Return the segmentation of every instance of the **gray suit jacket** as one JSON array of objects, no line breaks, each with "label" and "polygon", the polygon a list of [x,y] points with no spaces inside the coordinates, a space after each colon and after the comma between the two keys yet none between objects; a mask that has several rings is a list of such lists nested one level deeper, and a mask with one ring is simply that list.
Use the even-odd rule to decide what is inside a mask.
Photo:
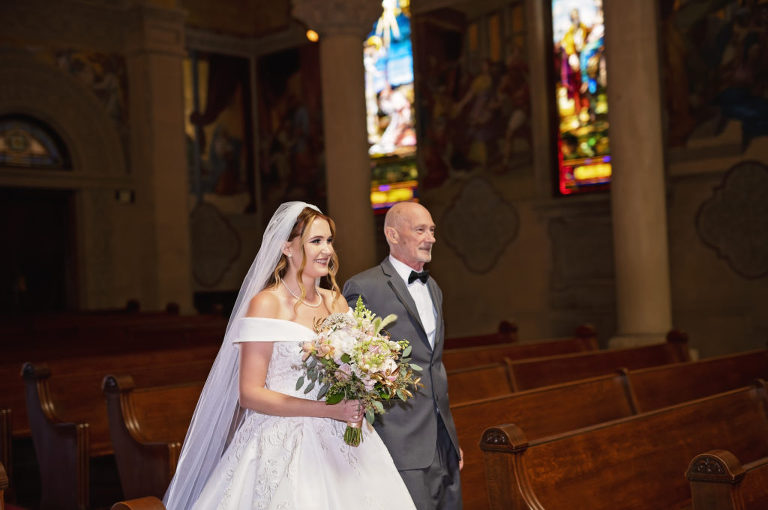
[{"label": "gray suit jacket", "polygon": [[412,346],[411,362],[419,365],[424,369],[420,374],[424,385],[415,396],[404,403],[400,401],[388,407],[385,415],[377,415],[374,425],[393,458],[398,470],[420,469],[428,467],[434,458],[437,441],[437,417],[439,412],[442,417],[458,456],[459,448],[455,427],[449,406],[446,371],[442,361],[444,341],[444,329],[442,309],[442,292],[433,278],[428,278],[427,285],[437,312],[434,350],[430,346],[428,338],[420,320],[416,306],[405,284],[387,257],[381,264],[356,275],[345,283],[343,293],[351,307],[355,306],[358,296],[362,296],[364,304],[377,315],[384,317],[394,312],[398,319],[387,327],[392,340],[407,339]]}]

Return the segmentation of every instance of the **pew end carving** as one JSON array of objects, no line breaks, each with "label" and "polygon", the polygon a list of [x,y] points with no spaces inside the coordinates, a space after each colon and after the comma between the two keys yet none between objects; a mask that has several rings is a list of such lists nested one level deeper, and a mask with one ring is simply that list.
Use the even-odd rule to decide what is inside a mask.
[{"label": "pew end carving", "polygon": [[9,488],[9,478],[4,467],[4,463],[0,463],[0,510],[5,510],[5,493]]},{"label": "pew end carving", "polygon": [[743,465],[733,453],[727,450],[712,450],[696,456],[692,459],[686,472],[686,477],[689,481],[692,496],[693,510],[759,510],[768,507],[768,456]]},{"label": "pew end carving", "polygon": [[[90,435],[89,424],[68,422],[61,418],[51,395],[49,380],[52,373],[46,364],[25,363],[21,369],[25,384],[27,409],[42,483],[40,508],[59,508],[63,507],[84,510],[89,508],[90,448]],[[73,469],[62,469],[63,465]]]},{"label": "pew end carving", "polygon": [[188,424],[202,388],[202,383],[189,383],[157,387],[137,388],[131,375],[108,375],[103,379],[102,387],[106,400],[109,429],[124,496],[129,499],[147,495],[162,497],[175,471]]}]

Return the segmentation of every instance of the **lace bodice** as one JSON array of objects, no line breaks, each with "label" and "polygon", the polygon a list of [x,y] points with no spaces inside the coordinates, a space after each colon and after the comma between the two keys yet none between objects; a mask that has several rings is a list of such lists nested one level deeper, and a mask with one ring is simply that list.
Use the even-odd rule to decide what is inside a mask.
[{"label": "lace bodice", "polygon": [[302,364],[302,342],[275,342],[266,379],[266,388],[297,397],[315,399],[319,388],[315,388],[307,394],[303,393],[306,385],[296,391],[296,381],[305,373]]}]

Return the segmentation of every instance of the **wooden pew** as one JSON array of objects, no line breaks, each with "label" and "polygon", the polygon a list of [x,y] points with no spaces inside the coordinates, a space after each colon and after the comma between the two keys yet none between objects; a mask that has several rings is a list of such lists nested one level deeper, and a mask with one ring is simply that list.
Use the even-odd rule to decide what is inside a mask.
[{"label": "wooden pew", "polygon": [[143,497],[119,502],[112,505],[111,510],[167,510],[162,501],[162,500],[155,497]]},{"label": "wooden pew", "polygon": [[460,403],[489,397],[505,395],[513,392],[512,382],[508,367],[508,362],[504,362],[447,371],[447,375],[450,401],[452,405]]},{"label": "wooden pew", "polygon": [[486,467],[490,508],[551,510],[573,507],[574,503],[591,510],[624,509],[629,510],[653,508],[666,509],[688,507],[691,503],[690,489],[683,475],[690,460],[699,452],[714,449],[727,449],[748,462],[768,456],[768,419],[765,381],[759,381],[755,385],[629,417],[530,441],[522,429],[511,423],[485,429],[481,443]]},{"label": "wooden pew", "polygon": [[743,465],[734,454],[726,450],[713,450],[692,458],[685,477],[689,480],[693,503],[693,510],[765,510],[768,506],[768,456]]},{"label": "wooden pew", "polygon": [[629,382],[638,404],[639,412],[652,410],[748,385],[756,379],[768,379],[768,349],[761,349],[699,360],[628,371]]},{"label": "wooden pew", "polygon": [[555,355],[569,353],[576,353],[597,350],[598,346],[595,337],[582,337],[539,341],[523,343],[512,343],[451,349],[446,349],[443,353],[443,362],[447,370],[459,369],[499,362],[505,358],[512,360]]},{"label": "wooden pew", "polygon": [[159,386],[175,383],[204,381],[215,356],[215,349],[201,347],[166,351],[152,351],[144,353],[134,353],[120,357],[98,357],[80,360],[81,366],[69,372],[54,372],[47,366],[28,363],[23,366],[28,417],[40,471],[42,488],[41,508],[89,508],[90,459],[113,454],[102,384],[104,373],[130,371],[139,386]]},{"label": "wooden pew", "polygon": [[[483,457],[479,442],[484,430],[493,424],[513,422],[525,431],[528,438],[533,439],[635,414],[636,407],[624,375],[618,373],[609,375],[515,393],[507,395],[451,405],[452,414],[464,456],[464,466],[461,473],[462,485],[462,496],[465,509],[483,509],[488,508]],[[453,387],[449,386],[453,403]]]},{"label": "wooden pew", "polygon": [[203,386],[203,381],[184,384],[137,388],[131,375],[108,375],[103,382],[103,389],[106,399],[110,435],[118,468],[124,498],[130,499],[148,495],[162,498],[175,471],[183,440]]},{"label": "wooden pew", "polygon": [[5,491],[7,491],[9,487],[9,478],[6,473],[4,466],[1,462],[0,464],[0,510],[5,510]]},{"label": "wooden pew", "polygon": [[[0,460],[6,459],[4,437],[28,437],[30,433],[26,412],[24,383],[20,376],[20,368],[24,362],[48,363],[51,369],[57,372],[68,372],[78,367],[81,359],[94,359],[99,356],[106,359],[134,352],[163,351],[174,348],[191,348],[206,347],[213,352],[218,349],[227,323],[218,317],[175,317],[162,314],[157,320],[122,323],[117,318],[111,323],[100,323],[105,317],[97,316],[99,326],[95,329],[101,336],[99,342],[84,338],[85,347],[58,342],[49,345],[33,338],[14,337],[14,347],[4,350],[0,366]],[[103,327],[112,327],[111,333],[104,333]],[[83,331],[90,331],[86,326],[79,326]],[[175,322],[158,323],[159,320]],[[108,343],[103,338],[111,338]],[[70,322],[73,317],[66,317]]]},{"label": "wooden pew", "polygon": [[511,362],[510,367],[515,391],[551,385],[610,373],[620,368],[635,369],[681,362],[689,360],[687,340],[670,334],[667,342],[639,347],[604,350],[528,359],[515,360]]},{"label": "wooden pew", "polygon": [[485,428],[499,423],[514,423],[524,430],[529,440],[663,407],[745,386],[760,378],[768,379],[768,350],[764,349],[684,363],[677,363],[633,371],[623,369],[613,374],[518,392],[508,395],[454,403],[451,382],[451,409],[461,445],[464,451],[464,468],[462,472],[464,507],[473,509],[487,508],[484,467],[478,442]]},{"label": "wooden pew", "polygon": [[501,321],[495,333],[475,335],[460,337],[448,337],[444,339],[444,349],[450,349],[471,347],[510,343],[516,343],[518,340],[518,327],[516,323],[507,321]]}]

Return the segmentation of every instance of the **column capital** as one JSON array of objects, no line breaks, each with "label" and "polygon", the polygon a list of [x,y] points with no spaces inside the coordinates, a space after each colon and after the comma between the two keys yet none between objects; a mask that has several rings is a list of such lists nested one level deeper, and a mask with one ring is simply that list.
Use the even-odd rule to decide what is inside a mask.
[{"label": "column capital", "polygon": [[321,35],[351,35],[363,37],[371,30],[374,22],[380,15],[382,11],[381,1],[377,0],[292,0],[292,15],[296,18]]}]

